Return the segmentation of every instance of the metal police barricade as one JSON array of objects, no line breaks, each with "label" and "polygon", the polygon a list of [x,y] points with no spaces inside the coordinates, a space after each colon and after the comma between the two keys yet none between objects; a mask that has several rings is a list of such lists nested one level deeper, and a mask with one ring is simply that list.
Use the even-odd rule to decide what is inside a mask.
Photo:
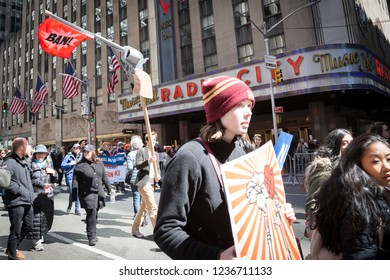
[{"label": "metal police barricade", "polygon": [[287,154],[286,160],[283,167],[283,178],[286,178],[286,181],[284,181],[284,184],[293,184],[291,185],[299,184],[303,184],[304,177],[305,175],[305,171],[307,167],[314,158],[314,153],[296,153],[292,156]]}]

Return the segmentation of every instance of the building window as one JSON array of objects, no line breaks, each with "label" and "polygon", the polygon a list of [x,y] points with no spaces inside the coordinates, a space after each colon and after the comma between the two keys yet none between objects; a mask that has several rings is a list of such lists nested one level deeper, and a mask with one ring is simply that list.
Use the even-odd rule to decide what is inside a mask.
[{"label": "building window", "polygon": [[238,63],[246,62],[254,60],[254,51],[252,33],[251,27],[251,23],[246,17],[240,16],[234,16],[236,12],[250,16],[249,15],[248,1],[246,0],[236,1],[238,0],[233,0],[233,13],[234,18],[235,30],[238,59]]},{"label": "building window", "polygon": [[63,99],[63,112],[61,113],[66,114],[68,111],[68,99],[64,98]]},{"label": "building window", "polygon": [[264,14],[265,18],[272,16],[274,16],[280,14],[280,5],[279,0],[265,0],[263,1],[264,9]]},{"label": "building window", "polygon": [[[282,16],[280,6],[280,0],[263,0],[263,14],[265,23],[267,28],[271,27],[276,23],[282,20]],[[286,47],[284,33],[283,23],[280,23],[277,27],[272,30],[267,34],[269,39],[269,53],[272,55],[285,52],[286,51]]]},{"label": "building window", "polygon": [[111,40],[112,42],[114,39],[114,26],[111,26],[107,28],[107,39]]},{"label": "building window", "polygon": [[87,16],[85,15],[81,17],[81,27],[84,29],[88,28],[87,27]]},{"label": "building window", "polygon": [[107,0],[106,9],[107,13],[106,18],[106,26],[112,26],[113,24],[113,5],[112,0],[108,1]]},{"label": "building window", "polygon": [[68,15],[68,6],[66,5],[64,5],[63,10],[63,15],[64,19],[66,19]]},{"label": "building window", "polygon": [[128,31],[128,24],[127,19],[125,19],[121,21],[120,24],[120,31],[121,37],[126,37],[127,39]]},{"label": "building window", "polygon": [[249,44],[238,46],[238,55],[239,61],[240,63],[247,62],[254,60],[254,48],[252,43]]},{"label": "building window", "polygon": [[214,18],[213,13],[212,0],[200,0],[199,2],[201,22],[202,36],[204,63],[205,72],[212,70],[213,67],[217,66],[218,62],[217,57],[217,51],[215,35],[214,24]]},{"label": "building window", "polygon": [[120,0],[120,6],[121,10],[122,8],[126,8],[127,2],[127,0]]},{"label": "building window", "polygon": [[101,87],[102,89],[102,63],[101,59],[96,61],[95,84],[97,100],[96,98],[96,104],[100,105],[103,104],[102,92]]},{"label": "building window", "polygon": [[113,5],[112,0],[110,0],[106,1],[107,16],[108,15],[112,15],[113,13]]},{"label": "building window", "polygon": [[183,76],[189,75],[194,73],[193,59],[192,40],[191,34],[190,15],[189,6],[188,1],[184,1],[178,0],[178,10],[179,22],[180,44],[182,71]]},{"label": "building window", "polygon": [[121,21],[127,18],[127,10],[126,1],[120,1],[120,6],[119,13],[120,19]]},{"label": "building window", "polygon": [[[95,8],[95,25],[94,23],[95,31],[96,33],[101,32],[101,10],[100,6]],[[100,41],[101,40],[97,40],[96,42]]]},{"label": "building window", "polygon": [[81,71],[81,79],[85,81],[87,80],[87,66],[85,65],[83,65]]},{"label": "building window", "polygon": [[280,34],[269,38],[269,45],[270,53],[272,54],[276,54],[285,52],[286,47],[284,34]]},{"label": "building window", "polygon": [[[150,46],[149,42],[148,23],[148,18],[147,1],[145,0],[138,0],[139,14],[139,18],[140,40],[140,51],[143,55],[144,59],[150,57]],[[148,73],[150,73],[150,60],[146,60],[148,61],[143,65],[143,70]]]}]

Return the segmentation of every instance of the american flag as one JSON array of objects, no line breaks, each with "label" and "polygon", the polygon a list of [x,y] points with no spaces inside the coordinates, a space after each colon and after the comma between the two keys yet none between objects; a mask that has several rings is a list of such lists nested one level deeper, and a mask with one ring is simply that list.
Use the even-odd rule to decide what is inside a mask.
[{"label": "american flag", "polygon": [[36,90],[33,96],[32,106],[31,107],[31,111],[32,113],[36,113],[39,112],[48,94],[48,93],[39,75],[38,76],[37,81]]},{"label": "american flag", "polygon": [[80,84],[80,82],[77,78],[76,74],[73,68],[71,63],[68,62],[68,64],[65,72],[65,76],[63,81],[63,85],[62,87],[64,96],[68,99],[70,99],[78,95],[78,88]]},{"label": "american flag", "polygon": [[11,113],[18,114],[22,114],[24,113],[27,106],[26,102],[22,96],[20,91],[17,87],[14,94],[14,95],[9,105],[8,109]]},{"label": "american flag", "polygon": [[115,54],[111,48],[110,46],[109,49],[109,56],[111,57],[111,61],[113,68],[113,73],[110,80],[107,91],[108,94],[114,93],[115,85],[119,82],[117,73],[116,72],[119,68],[120,70],[120,65],[118,60]]}]

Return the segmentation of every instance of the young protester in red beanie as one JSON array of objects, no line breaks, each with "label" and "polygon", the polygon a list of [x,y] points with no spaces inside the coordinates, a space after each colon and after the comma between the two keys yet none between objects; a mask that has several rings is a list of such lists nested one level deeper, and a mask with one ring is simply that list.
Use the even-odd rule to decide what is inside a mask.
[{"label": "young protester in red beanie", "polygon": [[[210,148],[217,161],[218,165],[232,160],[244,155],[244,150],[237,144],[237,137],[247,133],[255,102],[253,94],[249,87],[242,81],[233,77],[221,76],[208,79],[202,84],[202,91],[207,123],[200,131],[200,137],[189,142],[182,146],[167,165],[160,197],[156,224],[154,230],[154,239],[157,245],[169,256],[174,259],[231,259],[235,257],[234,243],[227,205],[224,192],[205,145]],[[286,215],[294,222],[295,218],[292,208],[287,211]]]}]

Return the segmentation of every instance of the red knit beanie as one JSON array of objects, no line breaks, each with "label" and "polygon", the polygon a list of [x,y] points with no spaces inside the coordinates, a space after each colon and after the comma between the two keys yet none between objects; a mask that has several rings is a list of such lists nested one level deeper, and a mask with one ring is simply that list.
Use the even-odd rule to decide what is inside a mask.
[{"label": "red knit beanie", "polygon": [[228,76],[220,76],[218,77],[214,77],[207,80],[202,84],[202,89],[204,105],[205,110],[206,114],[207,124],[211,124],[222,117],[236,105],[241,102],[245,100],[252,100],[252,109],[255,103],[253,94],[251,90],[247,85],[247,84],[236,78]]}]

